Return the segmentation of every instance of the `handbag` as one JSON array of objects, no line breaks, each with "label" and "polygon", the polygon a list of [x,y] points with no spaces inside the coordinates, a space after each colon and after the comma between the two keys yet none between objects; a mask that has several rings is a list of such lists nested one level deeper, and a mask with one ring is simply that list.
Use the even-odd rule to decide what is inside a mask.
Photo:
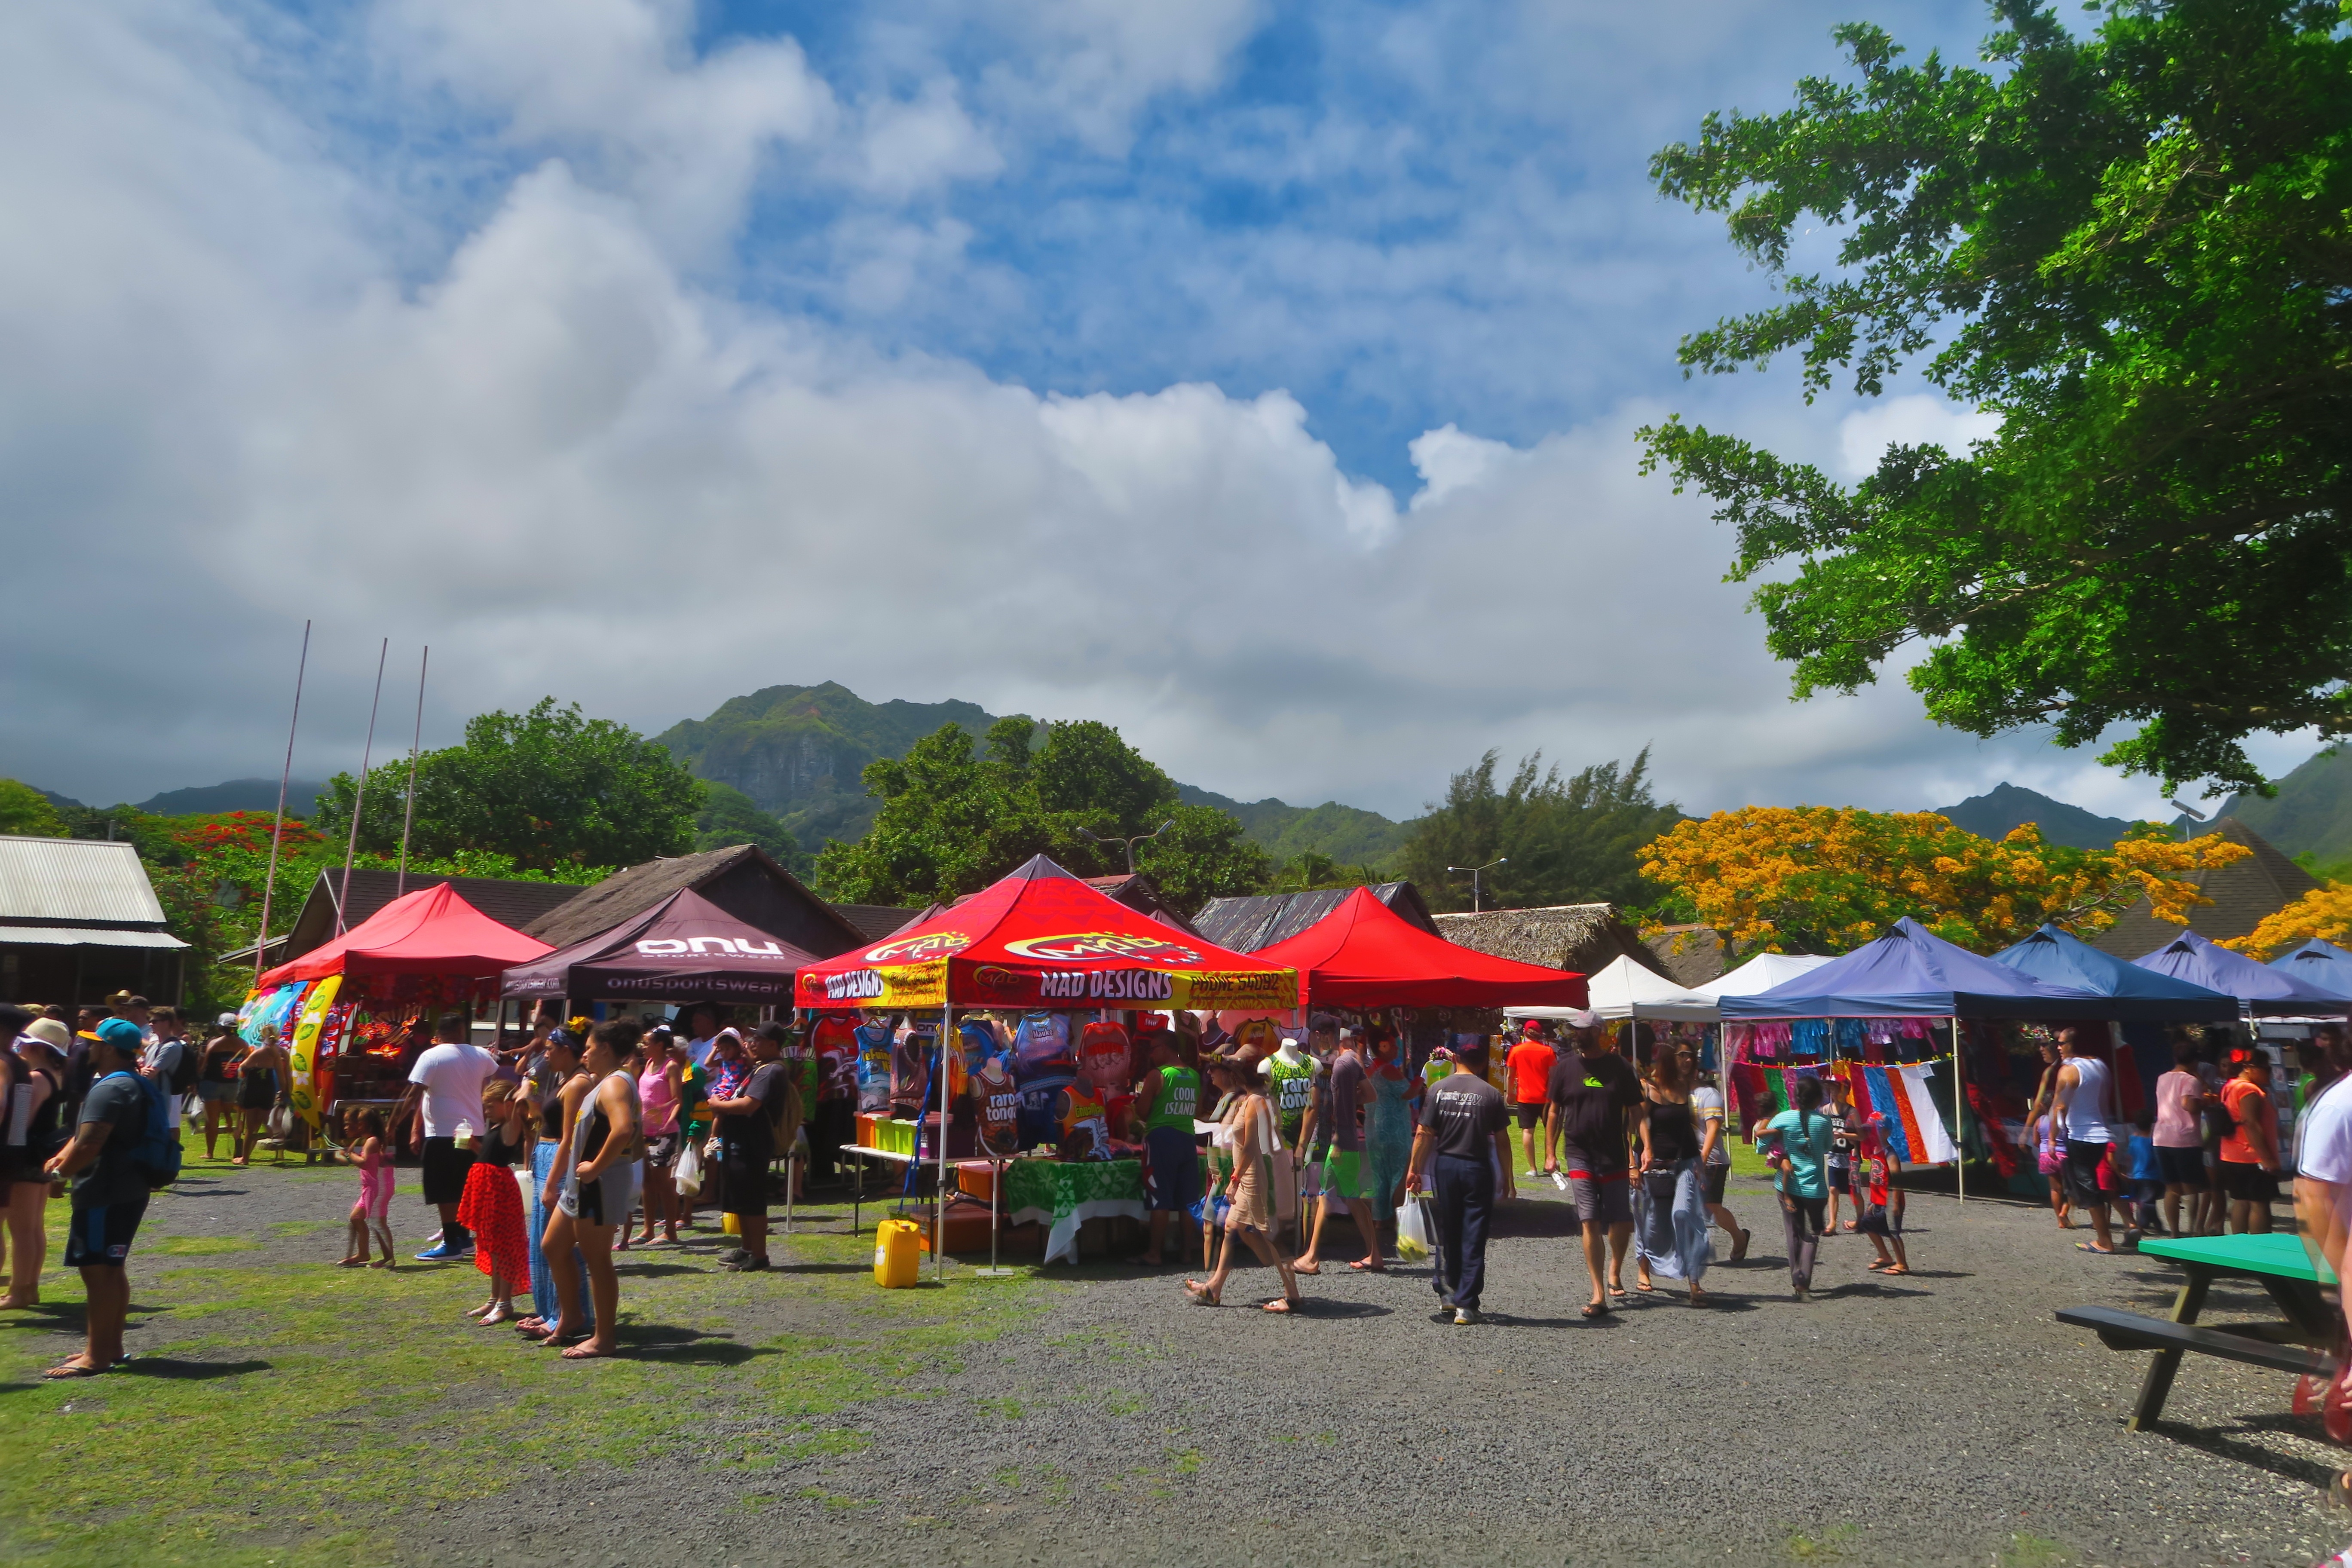
[{"label": "handbag", "polygon": [[689,1139],[684,1143],[673,1165],[673,1182],[678,1193],[689,1198],[698,1196],[702,1189],[704,1172],[699,1145]]}]

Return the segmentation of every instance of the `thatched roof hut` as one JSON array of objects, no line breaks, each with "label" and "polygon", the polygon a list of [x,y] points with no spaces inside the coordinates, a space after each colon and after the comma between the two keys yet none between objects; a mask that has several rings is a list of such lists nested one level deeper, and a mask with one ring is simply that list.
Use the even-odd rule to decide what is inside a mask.
[{"label": "thatched roof hut", "polygon": [[1668,977],[1685,988],[1694,988],[1721,976],[1728,967],[1727,951],[1719,931],[1704,924],[1685,924],[1655,928],[1642,938],[1657,964]]},{"label": "thatched roof hut", "polygon": [[1474,913],[1440,913],[1433,917],[1438,932],[1454,942],[1488,954],[1590,974],[1621,955],[1669,978],[1673,977],[1612,903],[1593,903]]}]

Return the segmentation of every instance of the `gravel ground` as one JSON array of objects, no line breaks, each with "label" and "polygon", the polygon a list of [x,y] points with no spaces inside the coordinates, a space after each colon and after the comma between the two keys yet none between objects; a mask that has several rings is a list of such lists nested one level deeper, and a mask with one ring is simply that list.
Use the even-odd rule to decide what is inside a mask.
[{"label": "gravel ground", "polygon": [[[755,1400],[709,1411],[708,1441],[625,1468],[518,1475],[509,1497],[388,1521],[400,1562],[597,1568],[625,1563],[887,1563],[1387,1562],[1466,1550],[1507,1563],[1852,1563],[1979,1565],[2310,1563],[2352,1534],[2317,1503],[2335,1451],[2288,1411],[2289,1378],[2200,1358],[2185,1367],[2157,1433],[2124,1429],[2146,1357],[2114,1353],[2052,1316],[2069,1301],[2166,1310],[2176,1276],[2159,1261],[2084,1256],[2037,1209],[1922,1194],[1909,1211],[1913,1279],[1878,1280],[1859,1237],[1825,1241],[1813,1302],[1790,1299],[1774,1202],[1760,1183],[1739,1179],[1730,1202],[1757,1235],[1748,1261],[1711,1272],[1712,1310],[1654,1296],[1595,1324],[1577,1317],[1585,1287],[1564,1204],[1548,1187],[1507,1209],[1490,1254],[1485,1324],[1437,1323],[1425,1268],[1361,1278],[1328,1266],[1297,1320],[1247,1310],[1275,1286],[1261,1268],[1238,1273],[1222,1311],[1190,1305],[1168,1273],[1103,1265],[1052,1271],[1064,1284],[1018,1329],[961,1353],[961,1370],[826,1417],[844,1440],[784,1447],[756,1469],[720,1467],[779,1425]],[[340,1221],[351,1179],[266,1169],[203,1175],[153,1211],[149,1234],[254,1235],[288,1221]],[[746,1279],[733,1321],[739,1344],[824,1327]],[[657,1324],[663,1270],[711,1268],[700,1245],[625,1283],[625,1307]],[[2259,1292],[2216,1287],[2207,1318],[2272,1315]],[[133,1349],[152,1352],[171,1331],[164,1313],[133,1334]],[[268,1244],[290,1258],[334,1243],[316,1233]],[[395,1221],[414,1232],[422,1208],[404,1189]],[[845,1215],[824,1211],[819,1229],[845,1233]]]}]

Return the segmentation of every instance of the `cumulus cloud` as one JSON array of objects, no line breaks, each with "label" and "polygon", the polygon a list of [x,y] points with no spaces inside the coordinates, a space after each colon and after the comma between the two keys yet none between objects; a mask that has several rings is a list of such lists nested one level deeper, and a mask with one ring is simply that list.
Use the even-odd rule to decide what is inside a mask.
[{"label": "cumulus cloud", "polygon": [[[22,219],[0,232],[0,467],[16,505],[13,565],[51,602],[90,613],[30,627],[0,676],[6,772],[100,800],[275,768],[300,621],[319,622],[301,770],[353,763],[376,637],[435,647],[427,742],[450,740],[464,715],[552,693],[653,730],[764,684],[839,679],[874,699],[966,697],[999,710],[1110,719],[1179,776],[1227,792],[1413,810],[1487,746],[1583,763],[1654,744],[1661,779],[1691,807],[1795,798],[1912,806],[1985,787],[2035,753],[1933,731],[1901,684],[1791,708],[1701,504],[1636,475],[1631,429],[1660,409],[1632,398],[1527,438],[1444,421],[1402,444],[1420,483],[1409,502],[1342,460],[1307,395],[1193,377],[1054,391],[869,328],[992,237],[954,215],[892,210],[957,181],[988,181],[1001,126],[918,68],[897,93],[836,92],[790,39],[693,47],[684,6],[610,0],[576,11],[393,0],[369,36],[383,70],[459,100],[511,161],[484,200],[444,205],[371,161],[340,157],[302,110],[254,79],[251,38],[191,0],[141,10],[35,5],[0,16],[0,136],[31,154],[0,163],[0,201]],[[858,163],[877,205],[828,215],[819,311],[738,289],[698,250],[740,224],[776,150]],[[1239,5],[1187,18],[1080,5],[1038,13],[1068,55],[1069,101],[1100,108],[1215,79],[1255,15]],[[411,234],[463,214],[446,252],[420,267]]]},{"label": "cumulus cloud", "polygon": [[1891,447],[1938,446],[1956,457],[1965,457],[1971,443],[1997,436],[2001,422],[1996,415],[1968,409],[1932,395],[1910,394],[1890,396],[1845,416],[1839,424],[1838,468],[1842,477],[1852,481],[1875,472],[1885,452]]}]

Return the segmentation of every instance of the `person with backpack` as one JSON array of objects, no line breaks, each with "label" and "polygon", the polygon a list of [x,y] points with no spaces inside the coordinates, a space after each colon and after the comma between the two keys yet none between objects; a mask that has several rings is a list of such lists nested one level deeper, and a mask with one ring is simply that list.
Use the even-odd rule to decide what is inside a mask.
[{"label": "person with backpack", "polygon": [[127,1258],[152,1192],[178,1174],[178,1140],[168,1130],[164,1095],[137,1072],[145,1039],[138,1025],[123,1017],[101,1022],[89,1046],[94,1080],[82,1103],[74,1140],[44,1166],[50,1174],[72,1178],[71,1212],[65,1261],[81,1274],[87,1295],[86,1349],[44,1373],[51,1380],[97,1375],[124,1362],[122,1338],[130,1295],[126,1271]]},{"label": "person with backpack", "polygon": [[788,1032],[782,1024],[763,1025],[751,1037],[750,1048],[754,1066],[738,1090],[724,1098],[713,1098],[707,1107],[717,1116],[724,1212],[737,1216],[742,1245],[721,1255],[721,1266],[732,1271],[752,1272],[768,1270],[767,1227],[771,1166],[779,1150],[790,1150],[802,1113],[798,1086],[781,1057]]},{"label": "person with backpack", "polygon": [[168,1098],[167,1112],[171,1129],[176,1136],[184,1112],[185,1098],[195,1088],[202,1063],[194,1047],[186,1040],[184,1022],[177,1007],[159,1006],[151,1010],[150,1029],[153,1037],[143,1047],[139,1071]]}]

